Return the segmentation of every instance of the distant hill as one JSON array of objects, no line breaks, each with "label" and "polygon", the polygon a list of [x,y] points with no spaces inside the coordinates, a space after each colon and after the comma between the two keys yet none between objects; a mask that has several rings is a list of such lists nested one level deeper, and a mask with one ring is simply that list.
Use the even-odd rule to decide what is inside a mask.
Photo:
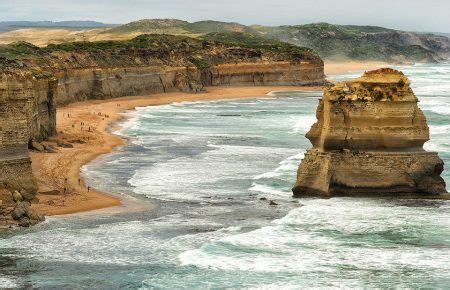
[{"label": "distant hill", "polygon": [[23,28],[75,28],[79,29],[92,28],[104,28],[116,26],[117,25],[111,24],[107,24],[99,22],[93,21],[62,21],[58,22],[48,21],[0,21],[0,31],[9,31],[18,29]]},{"label": "distant hill", "polygon": [[440,61],[448,58],[450,51],[450,44],[448,36],[400,31],[376,26],[336,25],[325,23],[320,23],[301,25],[271,27],[259,25],[247,26],[237,23],[232,23],[208,20],[191,23],[184,21],[172,19],[151,19],[133,22],[104,31],[103,34],[110,34],[110,37],[124,37],[123,33],[131,33],[135,36],[140,33],[162,33],[200,37],[212,33],[244,33],[277,40],[300,46],[308,47],[318,52],[323,58],[332,59],[379,60],[393,62],[431,62]]},{"label": "distant hill", "polygon": [[214,32],[244,32],[247,28],[246,26],[238,23],[232,23],[209,20],[190,23],[189,22],[175,19],[145,19],[136,21],[110,29],[105,33],[115,33],[119,34],[126,33],[154,33],[177,34],[186,34],[190,35],[195,34],[204,34]]},{"label": "distant hill", "polygon": [[439,35],[400,31],[381,27],[371,26],[339,25],[335,25],[326,23],[318,23],[304,25],[271,27],[259,26],[251,26],[248,31],[255,34],[284,41],[296,45],[300,45],[312,48],[318,52],[324,58],[345,58],[361,60],[375,60],[405,62],[433,62],[448,59],[450,52],[450,42],[448,37]]},{"label": "distant hill", "polygon": [[[142,34],[161,34],[180,35],[201,38],[209,37],[218,38],[238,38],[237,33],[243,33],[247,39],[251,35],[262,38],[272,39],[315,50],[324,59],[335,59],[372,60],[403,63],[408,62],[435,62],[448,59],[450,52],[450,41],[446,35],[438,34],[408,32],[374,26],[338,25],[323,23],[283,26],[267,26],[257,25],[247,26],[242,24],[209,20],[190,23],[186,21],[175,19],[146,19],[112,27],[99,27],[74,33],[63,31],[48,33],[42,30],[19,30],[6,33],[0,33],[0,43],[8,43],[18,39],[40,45],[70,41],[123,40],[130,39]],[[107,25],[87,22],[83,25]],[[59,22],[54,22],[55,27]],[[84,23],[78,23],[79,27]]]}]

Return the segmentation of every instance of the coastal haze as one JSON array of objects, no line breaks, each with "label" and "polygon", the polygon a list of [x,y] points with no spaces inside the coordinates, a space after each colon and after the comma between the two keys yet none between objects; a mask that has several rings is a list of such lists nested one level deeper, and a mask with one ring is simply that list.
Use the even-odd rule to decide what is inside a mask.
[{"label": "coastal haze", "polygon": [[172,1],[114,0],[89,1],[19,0],[0,3],[0,203],[0,288],[171,289],[249,288],[253,289],[358,288],[450,288],[450,195],[447,191],[450,180],[450,53],[448,1],[323,1]]}]

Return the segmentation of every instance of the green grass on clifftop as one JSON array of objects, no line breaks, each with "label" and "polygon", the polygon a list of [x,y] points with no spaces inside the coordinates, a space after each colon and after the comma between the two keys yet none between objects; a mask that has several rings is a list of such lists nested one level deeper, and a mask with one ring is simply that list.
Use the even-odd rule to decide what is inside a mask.
[{"label": "green grass on clifftop", "polygon": [[290,44],[245,33],[235,32],[231,33],[214,33],[208,34],[201,38],[160,34],[149,34],[141,35],[130,40],[115,40],[88,42],[84,41],[78,42],[69,42],[58,44],[51,44],[46,47],[42,48],[23,42],[6,45],[0,45],[0,68],[17,68],[22,66],[30,68],[45,68],[45,70],[51,70],[56,67],[90,67],[94,66],[107,67],[170,65],[181,66],[193,65],[200,69],[206,69],[215,64],[266,60],[275,61],[288,61],[293,62],[308,61],[320,64],[324,64],[319,56],[310,49],[298,47]]},{"label": "green grass on clifftop", "polygon": [[[191,23],[174,19],[156,19],[152,20],[143,20],[134,22],[108,30],[109,33],[141,32],[148,33],[162,33],[200,37],[204,39],[214,39],[225,41],[244,43],[254,47],[259,44],[264,45],[265,42],[259,39],[253,43],[250,35],[286,42],[297,46],[311,48],[324,58],[337,59],[378,60],[393,62],[401,61],[424,62],[437,61],[442,59],[442,55],[450,53],[450,42],[447,37],[436,35],[426,35],[418,33],[400,31],[376,26],[336,25],[325,23],[318,23],[301,25],[281,26],[266,26],[260,25],[246,26],[242,24],[208,20]],[[237,32],[247,34],[244,36],[235,35]],[[231,33],[226,36],[222,33]]]}]

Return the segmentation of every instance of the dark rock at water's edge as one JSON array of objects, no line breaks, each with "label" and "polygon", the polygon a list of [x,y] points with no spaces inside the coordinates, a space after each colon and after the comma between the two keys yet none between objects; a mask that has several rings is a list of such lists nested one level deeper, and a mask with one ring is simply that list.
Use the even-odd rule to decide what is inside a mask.
[{"label": "dark rock at water's edge", "polygon": [[35,198],[34,194],[27,192],[23,190],[21,192],[15,191],[11,192],[9,189],[2,188],[0,191],[0,229],[7,228],[12,225],[17,225],[23,227],[27,227],[36,224],[45,220],[45,217],[38,211],[32,207],[31,203]]},{"label": "dark rock at water's edge", "polygon": [[445,181],[440,175],[443,170],[443,162],[435,152],[428,152],[423,149],[423,144],[429,140],[429,131],[424,114],[417,105],[417,99],[410,87],[408,78],[398,71],[390,69],[380,69],[366,73],[360,78],[338,83],[334,86],[326,89],[317,109],[317,121],[306,135],[313,145],[313,149],[308,150],[298,169],[297,181],[293,189],[294,196],[322,196],[326,197],[339,196],[385,196],[434,198],[438,197],[447,198]]}]

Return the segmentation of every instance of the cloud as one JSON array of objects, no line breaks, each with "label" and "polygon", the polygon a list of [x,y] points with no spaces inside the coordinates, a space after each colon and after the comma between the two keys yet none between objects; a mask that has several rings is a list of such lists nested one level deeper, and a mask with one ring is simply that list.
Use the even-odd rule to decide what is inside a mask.
[{"label": "cloud", "polygon": [[123,23],[145,18],[176,18],[191,21],[210,19],[239,22],[245,24],[262,24],[266,25],[297,24],[316,22],[327,22],[341,24],[377,25],[407,30],[426,31],[445,31],[450,32],[450,18],[446,15],[450,8],[450,1],[446,0],[342,0],[338,1],[334,0],[224,0],[13,0],[0,0],[0,20],[96,20],[111,23]]}]

